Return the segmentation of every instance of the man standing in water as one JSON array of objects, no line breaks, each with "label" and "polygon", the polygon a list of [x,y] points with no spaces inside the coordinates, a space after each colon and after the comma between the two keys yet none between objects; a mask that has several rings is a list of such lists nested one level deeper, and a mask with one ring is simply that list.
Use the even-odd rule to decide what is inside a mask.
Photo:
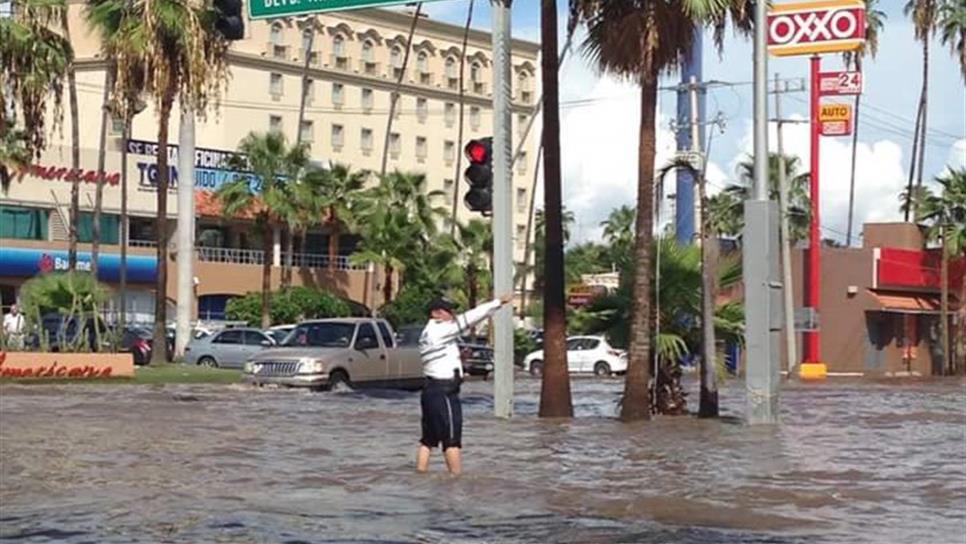
[{"label": "man standing in water", "polygon": [[457,343],[460,336],[513,299],[509,294],[479,306],[458,316],[454,314],[455,304],[443,298],[434,299],[429,306],[429,320],[422,332],[419,343],[425,381],[421,397],[422,419],[422,435],[417,454],[417,472],[427,472],[432,449],[441,444],[449,473],[456,475],[461,474],[461,451],[462,417],[459,393],[463,375],[462,364]]}]

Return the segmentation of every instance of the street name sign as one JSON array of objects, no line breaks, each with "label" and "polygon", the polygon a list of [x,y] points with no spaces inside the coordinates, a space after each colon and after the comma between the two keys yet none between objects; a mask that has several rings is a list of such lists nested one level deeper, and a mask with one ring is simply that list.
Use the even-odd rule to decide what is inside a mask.
[{"label": "street name sign", "polygon": [[861,71],[837,71],[835,72],[823,72],[819,74],[819,91],[820,95],[825,96],[857,95],[862,94],[863,80]]},{"label": "street name sign", "polygon": [[844,136],[851,135],[852,131],[852,106],[847,104],[829,103],[820,105],[819,118],[819,127],[821,136]]},{"label": "street name sign", "polygon": [[248,11],[250,19],[257,19],[276,18],[308,14],[388,6],[412,3],[412,0],[407,1],[395,0],[248,0]]},{"label": "street name sign", "polygon": [[769,12],[767,33],[769,53],[776,56],[789,56],[852,51],[861,47],[865,40],[865,4],[863,0],[820,0],[816,1],[774,4]]}]

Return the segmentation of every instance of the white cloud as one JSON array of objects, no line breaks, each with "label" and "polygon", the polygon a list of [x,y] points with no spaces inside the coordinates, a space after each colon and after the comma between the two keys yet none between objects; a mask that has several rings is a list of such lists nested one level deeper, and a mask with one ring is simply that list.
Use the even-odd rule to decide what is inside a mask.
[{"label": "white cloud", "polygon": [[966,168],[966,139],[961,139],[952,145],[947,162],[948,167],[956,169],[961,169]]}]

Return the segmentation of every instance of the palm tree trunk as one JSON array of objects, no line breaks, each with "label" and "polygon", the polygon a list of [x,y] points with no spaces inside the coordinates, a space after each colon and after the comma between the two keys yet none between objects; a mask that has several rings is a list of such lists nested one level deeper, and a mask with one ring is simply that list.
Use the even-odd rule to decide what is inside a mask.
[{"label": "palm tree trunk", "polygon": [[155,292],[155,316],[152,357],[151,364],[161,364],[167,361],[166,323],[168,251],[167,204],[170,171],[168,163],[168,150],[169,124],[176,88],[173,79],[166,90],[160,105],[159,118],[157,161],[158,169],[157,198],[157,214],[155,220],[157,243],[156,255],[157,259],[157,280]]},{"label": "palm tree trunk", "polygon": [[923,175],[924,159],[926,152],[926,141],[928,105],[928,78],[929,56],[929,38],[923,39],[923,78],[921,96],[921,121],[919,137],[920,137],[918,159],[917,187],[922,187]]},{"label": "palm tree trunk", "polygon": [[908,179],[904,216],[904,221],[909,223],[911,215],[915,219],[914,207],[916,206],[913,191],[915,176],[916,159],[919,149],[919,135],[922,118],[922,104],[920,100],[917,111],[916,121],[914,127],[914,134],[912,150],[910,160],[910,169]]},{"label": "palm tree trunk", "polygon": [[105,70],[104,87],[101,112],[101,123],[99,140],[95,201],[92,230],[91,267],[92,276],[98,278],[98,261],[101,231],[100,227],[103,199],[103,190],[105,171],[107,125],[109,121],[108,108],[107,109],[113,78],[113,64]]},{"label": "palm tree trunk", "polygon": [[271,326],[270,309],[271,280],[272,272],[272,257],[274,249],[273,232],[271,223],[266,220],[263,224],[262,232],[263,244],[262,281],[261,320],[261,326],[264,330]]},{"label": "palm tree trunk", "polygon": [[393,288],[393,280],[394,270],[393,266],[387,264],[385,267],[385,272],[383,290],[383,297],[384,295],[383,305],[388,304],[392,300]]},{"label": "palm tree trunk", "polygon": [[282,287],[286,288],[291,286],[293,273],[294,247],[295,229],[290,226],[287,230],[286,248],[285,250],[286,258],[282,278]]},{"label": "palm tree trunk", "polygon": [[[70,271],[76,270],[78,237],[77,228],[79,220],[79,193],[80,179],[79,175],[80,159],[79,124],[78,101],[75,70],[73,62],[68,65],[67,72],[69,105],[71,120],[71,136],[72,140],[71,149],[72,170],[71,193],[68,230],[69,238],[68,267]],[[61,27],[65,39],[69,44],[71,40],[68,19],[68,6],[61,10]]]},{"label": "palm tree trunk", "polygon": [[851,159],[851,168],[848,212],[846,242],[846,247],[851,247],[852,234],[853,230],[854,202],[856,174],[856,163],[860,113],[861,94],[857,94],[855,98],[855,118],[853,132]]},{"label": "palm tree trunk", "polygon": [[339,252],[340,240],[340,231],[339,222],[334,207],[330,207],[330,213],[331,231],[328,240],[328,267],[331,271],[336,269],[337,260]]},{"label": "palm tree trunk", "polygon": [[639,132],[639,163],[635,253],[635,264],[628,364],[620,416],[623,421],[649,419],[651,411],[649,384],[650,380],[652,321],[651,286],[652,269],[651,254],[652,248],[654,173],[656,150],[656,120],[658,74],[648,74],[641,77],[641,116]]},{"label": "palm tree trunk", "polygon": [[710,216],[706,191],[706,181],[703,174],[699,174],[699,202],[701,202],[701,234],[702,244],[701,248],[702,314],[702,341],[703,351],[701,359],[699,409],[699,417],[718,417],[719,413],[718,392],[716,380],[716,342],[714,326],[714,316],[717,293],[716,278],[717,243],[710,225]]},{"label": "palm tree trunk", "polygon": [[957,342],[958,346],[956,357],[956,366],[957,374],[962,374],[966,373],[966,278],[961,279],[961,286],[959,300],[959,314],[958,325],[956,334],[958,338]]},{"label": "palm tree trunk", "polygon": [[475,308],[478,300],[478,271],[475,264],[470,264],[467,268],[466,273],[468,304],[469,308]]},{"label": "palm tree trunk", "polygon": [[539,417],[572,418],[573,412],[566,348],[566,309],[564,291],[564,255],[562,195],[560,161],[557,17],[556,0],[541,0],[542,77],[544,96],[543,116],[545,124],[543,134],[545,245],[544,278],[544,365],[540,398]]},{"label": "palm tree trunk", "polygon": [[124,124],[123,141],[121,155],[121,204],[120,221],[121,225],[119,286],[120,292],[120,322],[122,329],[127,323],[126,305],[127,299],[127,269],[127,252],[129,233],[127,206],[127,160],[128,154],[127,141],[130,136],[130,118],[124,118]]},{"label": "palm tree trunk", "polygon": [[949,254],[947,250],[948,246],[949,228],[948,224],[942,227],[941,282],[941,307],[940,312],[941,338],[943,349],[943,364],[944,374],[951,375],[955,373],[953,362],[950,338],[949,321]]},{"label": "palm tree trunk", "polygon": [[[471,24],[474,4],[474,0],[470,0],[468,7],[467,19],[465,24],[460,58],[459,73],[459,107],[458,130],[457,146],[463,146],[464,128],[464,112],[465,76],[464,71],[469,29]],[[457,215],[458,199],[461,176],[462,160],[463,154],[458,149],[455,174],[454,173],[453,201],[450,236],[455,238],[457,223]]]}]

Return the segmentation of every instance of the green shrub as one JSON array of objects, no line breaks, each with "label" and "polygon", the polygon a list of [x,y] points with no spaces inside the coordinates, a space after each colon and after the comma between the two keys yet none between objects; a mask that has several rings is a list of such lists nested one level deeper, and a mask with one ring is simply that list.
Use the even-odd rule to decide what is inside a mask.
[{"label": "green shrub", "polygon": [[[270,320],[273,325],[279,324],[296,323],[303,320],[337,317],[346,317],[352,315],[352,308],[350,304],[329,292],[302,286],[283,289],[270,293]],[[245,321],[252,326],[259,326],[261,321],[261,302],[262,296],[260,292],[251,292],[242,297],[231,299],[226,306],[226,315],[228,319]]]},{"label": "green shrub", "polygon": [[397,297],[391,302],[380,309],[379,315],[386,319],[396,328],[406,325],[423,324],[427,321],[427,307],[434,297],[440,294],[425,287],[417,285],[408,285],[403,287]]}]

